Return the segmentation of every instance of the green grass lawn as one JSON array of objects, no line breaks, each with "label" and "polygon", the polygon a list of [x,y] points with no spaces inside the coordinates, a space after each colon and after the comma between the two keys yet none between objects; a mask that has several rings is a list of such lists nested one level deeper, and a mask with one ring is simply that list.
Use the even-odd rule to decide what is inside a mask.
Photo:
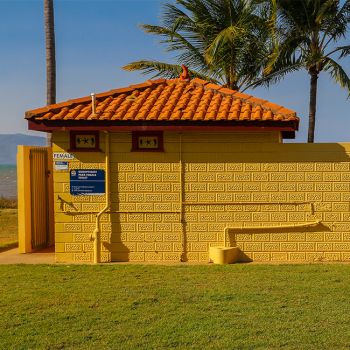
[{"label": "green grass lawn", "polygon": [[15,246],[18,240],[18,232],[17,213],[17,209],[0,209],[0,251],[8,247]]},{"label": "green grass lawn", "polygon": [[350,265],[263,265],[241,264],[242,265],[208,266],[101,265],[101,266],[24,265],[0,266],[0,349],[350,349]]}]

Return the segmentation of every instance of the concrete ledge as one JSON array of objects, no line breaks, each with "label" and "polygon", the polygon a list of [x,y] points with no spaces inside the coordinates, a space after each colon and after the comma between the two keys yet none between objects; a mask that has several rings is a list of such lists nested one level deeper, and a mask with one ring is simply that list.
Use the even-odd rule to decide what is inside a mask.
[{"label": "concrete ledge", "polygon": [[239,256],[240,250],[238,247],[210,247],[209,252],[209,260],[212,262],[216,264],[229,264],[237,262]]}]

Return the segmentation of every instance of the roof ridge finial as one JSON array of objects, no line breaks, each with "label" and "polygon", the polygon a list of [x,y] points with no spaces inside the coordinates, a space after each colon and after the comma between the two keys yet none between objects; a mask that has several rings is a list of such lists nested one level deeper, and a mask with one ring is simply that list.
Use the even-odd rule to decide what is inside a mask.
[{"label": "roof ridge finial", "polygon": [[190,76],[189,72],[188,67],[182,64],[181,66],[183,71],[182,72],[182,73],[179,78],[180,80],[184,81],[188,81],[190,80]]}]

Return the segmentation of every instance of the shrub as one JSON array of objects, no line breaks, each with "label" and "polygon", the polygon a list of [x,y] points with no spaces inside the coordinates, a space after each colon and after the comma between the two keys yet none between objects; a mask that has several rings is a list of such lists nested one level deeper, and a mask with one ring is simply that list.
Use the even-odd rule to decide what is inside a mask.
[{"label": "shrub", "polygon": [[13,209],[17,208],[17,199],[11,198],[6,198],[2,196],[0,198],[0,209]]}]

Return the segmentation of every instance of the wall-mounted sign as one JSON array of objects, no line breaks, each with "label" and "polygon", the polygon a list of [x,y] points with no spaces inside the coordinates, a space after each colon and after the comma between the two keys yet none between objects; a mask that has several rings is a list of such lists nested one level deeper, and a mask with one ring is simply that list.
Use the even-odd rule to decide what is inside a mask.
[{"label": "wall-mounted sign", "polygon": [[141,149],[158,149],[159,139],[159,137],[157,136],[139,136],[138,141],[138,148]]},{"label": "wall-mounted sign", "polygon": [[54,169],[57,171],[63,171],[68,170],[68,162],[66,161],[55,161],[54,164]]},{"label": "wall-mounted sign", "polygon": [[95,148],[96,142],[96,136],[94,135],[88,135],[80,134],[76,134],[75,137],[75,142],[76,148]]},{"label": "wall-mounted sign", "polygon": [[99,148],[99,133],[94,131],[90,132],[71,131],[70,136],[70,150],[73,151],[100,151]]},{"label": "wall-mounted sign", "polygon": [[163,133],[158,131],[146,131],[144,132],[133,132],[132,135],[132,151],[163,151]]},{"label": "wall-mounted sign", "polygon": [[53,155],[53,159],[56,160],[71,160],[75,158],[74,155],[66,152],[54,152]]},{"label": "wall-mounted sign", "polygon": [[78,170],[70,170],[70,195],[103,195],[105,192],[105,170],[82,170],[76,169]]}]

